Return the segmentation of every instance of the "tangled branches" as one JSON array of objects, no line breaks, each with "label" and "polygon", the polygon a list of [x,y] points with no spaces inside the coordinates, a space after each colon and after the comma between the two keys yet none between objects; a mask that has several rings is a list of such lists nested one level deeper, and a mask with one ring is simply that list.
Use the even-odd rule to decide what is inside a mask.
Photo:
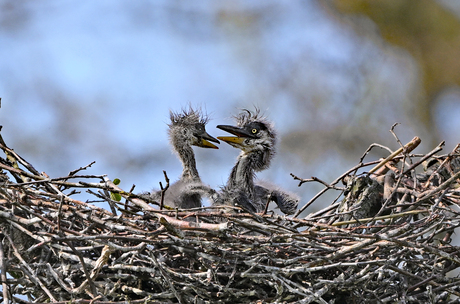
[{"label": "tangled branches", "polygon": [[[320,182],[327,186],[305,208],[327,191],[338,191],[337,199],[324,209],[300,218],[300,212],[291,218],[274,214],[253,214],[235,207],[211,207],[186,210],[159,210],[160,202],[147,201],[116,186],[105,177],[79,174],[89,166],[82,167],[61,178],[51,178],[40,172],[0,141],[0,147],[6,155],[0,158],[0,226],[1,231],[0,264],[4,303],[67,303],[71,301],[77,303],[240,303],[258,302],[313,303],[393,303],[399,301],[410,303],[447,303],[460,295],[460,280],[449,274],[460,267],[459,248],[451,244],[451,236],[460,224],[458,182],[460,175],[459,156],[457,152],[439,156],[440,147],[425,155],[410,154],[412,146],[406,146],[386,160],[367,163],[362,162],[329,185],[316,178],[307,180],[296,177],[302,183],[310,181]],[[86,190],[95,200],[85,202],[71,198],[80,190]],[[94,206],[94,201],[104,201],[110,204],[111,211]],[[357,174],[358,170],[377,165],[370,173]],[[115,192],[123,197],[124,201],[113,200]],[[423,161],[426,169],[419,170]]]}]

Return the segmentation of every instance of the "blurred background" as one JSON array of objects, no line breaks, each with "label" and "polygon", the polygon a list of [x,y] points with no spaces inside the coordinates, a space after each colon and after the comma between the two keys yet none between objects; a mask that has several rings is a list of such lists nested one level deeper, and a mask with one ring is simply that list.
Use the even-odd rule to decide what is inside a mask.
[{"label": "blurred background", "polygon": [[[53,177],[66,176],[70,171],[96,161],[85,173],[120,178],[122,187],[128,191],[134,183],[136,192],[158,188],[165,169],[173,182],[181,174],[181,164],[170,150],[167,135],[169,110],[179,110],[189,104],[200,106],[212,119],[206,128],[212,136],[224,135],[215,125],[233,123],[233,116],[243,108],[259,107],[274,123],[279,133],[278,153],[271,167],[257,176],[300,194],[303,205],[324,186],[311,183],[298,186],[289,173],[305,178],[315,176],[329,183],[356,163],[370,144],[378,143],[396,150],[399,146],[389,131],[394,122],[401,123],[394,129],[404,144],[419,135],[423,143],[413,152],[427,153],[443,140],[447,142],[443,153],[449,153],[460,140],[460,4],[454,0],[386,0],[224,1],[201,0],[197,1],[165,0],[148,1],[0,0],[0,123],[5,142],[38,169]],[[216,188],[225,183],[239,151],[222,142],[219,150],[196,149],[198,168],[203,181]],[[322,198],[307,209],[307,214],[331,202]],[[388,154],[375,149],[365,160],[372,160]]]}]

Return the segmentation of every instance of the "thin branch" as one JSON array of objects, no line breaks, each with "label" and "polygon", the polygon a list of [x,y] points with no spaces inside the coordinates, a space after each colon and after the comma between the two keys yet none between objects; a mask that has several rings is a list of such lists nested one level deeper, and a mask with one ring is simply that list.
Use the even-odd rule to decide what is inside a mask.
[{"label": "thin branch", "polygon": [[9,304],[10,302],[10,296],[9,298],[10,290],[9,286],[7,283],[6,268],[7,270],[6,264],[5,266],[6,261],[3,247],[3,243],[4,237],[0,241],[0,278],[2,283],[3,301],[4,304]]},{"label": "thin branch", "polygon": [[398,137],[394,131],[395,127],[398,125],[400,125],[400,123],[397,123],[397,122],[393,124],[390,130],[390,132],[395,138],[398,143],[399,143],[400,147],[403,147],[403,145],[401,141],[400,141]]},{"label": "thin branch", "polygon": [[[372,161],[374,162],[369,162],[365,164],[361,163],[348,170],[333,181],[330,185],[334,185],[343,180],[344,177],[349,175],[353,172],[355,172],[359,169],[363,167],[371,165],[380,162],[378,161]],[[294,218],[298,216],[299,215],[314,202],[322,195],[328,190],[332,189],[328,187],[326,187],[318,193],[308,202],[296,212],[293,216]],[[295,176],[293,175],[291,173],[291,176]],[[299,186],[301,185],[300,183]]]},{"label": "thin branch", "polygon": [[437,147],[423,157],[405,170],[403,173],[403,175],[405,175],[409,172],[413,170],[422,163],[426,160],[431,157],[435,154],[442,150],[442,148],[445,144],[445,141],[442,141]]},{"label": "thin branch", "polygon": [[96,163],[96,161],[92,161],[91,163],[85,166],[79,168],[70,172],[69,174],[69,178],[71,176],[75,176],[76,174],[77,173],[83,170],[85,170],[90,167],[94,164]]},{"label": "thin branch", "polygon": [[23,270],[25,275],[36,285],[40,287],[53,302],[55,303],[56,299],[55,297],[40,279],[40,278],[34,275],[34,271],[29,265],[23,258],[17,249],[12,240],[8,234],[4,234],[8,240],[13,251],[14,256],[18,259],[24,268]]},{"label": "thin branch", "polygon": [[409,153],[413,150],[420,144],[421,140],[419,137],[414,137],[411,141],[404,146],[392,153],[386,158],[382,161],[376,166],[369,171],[369,173],[373,173],[390,161],[392,160],[401,153],[403,152],[405,153]]},{"label": "thin branch", "polygon": [[166,191],[168,190],[170,185],[169,184],[169,179],[167,175],[166,171],[163,171],[166,183],[166,185],[163,189],[163,186],[161,182],[160,183],[161,195],[160,206],[160,210],[162,210],[164,206],[164,199]]}]

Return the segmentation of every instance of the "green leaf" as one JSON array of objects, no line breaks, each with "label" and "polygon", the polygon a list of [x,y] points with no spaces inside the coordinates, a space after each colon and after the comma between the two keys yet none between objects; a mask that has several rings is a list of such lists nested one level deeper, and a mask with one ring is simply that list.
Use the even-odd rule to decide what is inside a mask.
[{"label": "green leaf", "polygon": [[[121,201],[121,197],[122,198],[120,194],[118,193],[116,193],[110,192],[111,199],[117,201]],[[116,178],[113,180],[113,184],[118,185],[119,185],[121,181],[119,180],[121,179]]]},{"label": "green leaf", "polygon": [[115,193],[111,192],[110,195],[112,200],[119,201],[121,201],[122,198],[120,194],[119,193]]}]

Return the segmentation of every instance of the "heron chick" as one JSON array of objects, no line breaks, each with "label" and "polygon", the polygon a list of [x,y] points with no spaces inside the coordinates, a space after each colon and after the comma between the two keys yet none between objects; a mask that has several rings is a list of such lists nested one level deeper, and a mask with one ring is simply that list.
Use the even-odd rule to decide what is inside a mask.
[{"label": "heron chick", "polygon": [[[190,107],[188,109],[178,113],[170,111],[170,123],[168,132],[171,146],[182,163],[183,169],[180,179],[171,185],[165,193],[164,204],[170,207],[184,209],[201,207],[201,192],[193,189],[202,185],[201,179],[197,170],[194,152],[191,146],[197,146],[203,148],[207,148],[218,149],[218,147],[210,142],[219,143],[218,140],[207,133],[205,127],[209,119],[199,110],[195,110]],[[160,200],[161,196],[161,191],[155,191],[146,194],[155,200]]]},{"label": "heron chick", "polygon": [[225,205],[236,203],[254,212],[260,212],[264,210],[266,205],[269,200],[275,202],[283,213],[289,214],[293,214],[297,207],[298,201],[297,197],[278,188],[278,187],[259,184],[254,183],[255,172],[259,172],[268,168],[272,159],[275,154],[276,138],[276,132],[272,124],[256,110],[254,113],[247,110],[239,114],[236,118],[237,126],[223,125],[219,125],[216,127],[232,134],[236,136],[221,136],[217,138],[241,150],[236,163],[231,172],[228,182],[215,202],[216,205]]}]

